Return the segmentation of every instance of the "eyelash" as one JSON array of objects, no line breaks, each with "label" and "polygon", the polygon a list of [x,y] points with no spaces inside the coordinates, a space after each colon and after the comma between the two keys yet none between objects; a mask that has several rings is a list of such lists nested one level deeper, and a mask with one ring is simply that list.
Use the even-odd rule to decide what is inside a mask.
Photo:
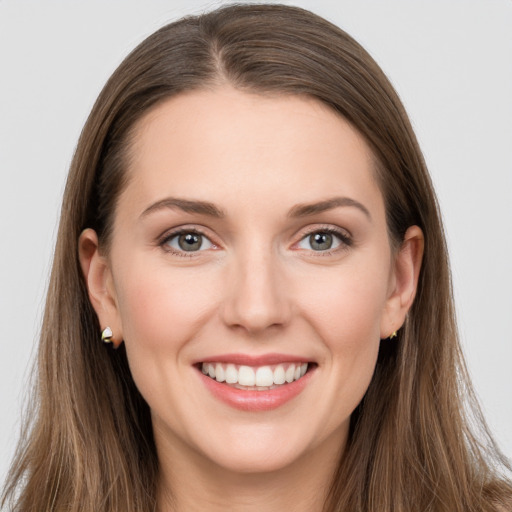
[{"label": "eyelash", "polygon": [[[353,241],[351,237],[346,231],[328,226],[324,227],[320,226],[302,233],[299,240],[294,245],[298,244],[307,238],[318,233],[333,235],[340,241],[340,246],[331,250],[319,251],[310,250],[310,252],[319,257],[326,257],[338,252],[346,250],[353,245]],[[188,228],[184,227],[165,234],[159,238],[158,244],[163,250],[176,256],[188,258],[196,257],[198,253],[204,251],[179,251],[175,250],[168,245],[171,240],[185,234],[194,234],[199,235],[205,238],[211,243],[214,248],[218,247],[203,231],[197,228]]]},{"label": "eyelash", "polygon": [[353,245],[353,239],[346,231],[328,226],[318,226],[313,229],[308,230],[302,233],[299,240],[294,245],[298,244],[309,237],[315,234],[327,234],[335,236],[341,244],[337,247],[323,251],[319,251],[309,250],[315,257],[327,257],[339,252],[345,251]]},{"label": "eyelash", "polygon": [[199,235],[207,239],[211,243],[213,247],[217,247],[203,231],[195,227],[193,228],[188,228],[184,227],[171,232],[166,233],[159,239],[158,244],[163,250],[173,255],[180,256],[178,257],[192,258],[196,256],[198,252],[204,252],[202,251],[185,251],[183,250],[179,251],[174,249],[168,245],[171,240],[182,235],[187,234],[192,234]]}]

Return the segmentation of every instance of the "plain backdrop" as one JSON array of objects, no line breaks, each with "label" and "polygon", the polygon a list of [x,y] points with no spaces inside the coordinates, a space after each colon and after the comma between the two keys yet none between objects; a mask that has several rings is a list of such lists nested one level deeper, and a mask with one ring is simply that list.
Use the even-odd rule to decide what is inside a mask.
[{"label": "plain backdrop", "polygon": [[[344,28],[368,49],[392,80],[410,115],[431,172],[441,204],[450,249],[459,324],[469,369],[492,431],[506,454],[512,456],[512,149],[512,0],[432,0],[425,2],[406,0],[306,0],[286,3],[306,7]],[[20,428],[20,415],[39,330],[64,182],[80,130],[102,85],[121,60],[137,43],[162,25],[185,14],[201,12],[224,3],[199,0],[92,0],[82,1],[0,0],[0,405],[0,484],[4,479]]]}]

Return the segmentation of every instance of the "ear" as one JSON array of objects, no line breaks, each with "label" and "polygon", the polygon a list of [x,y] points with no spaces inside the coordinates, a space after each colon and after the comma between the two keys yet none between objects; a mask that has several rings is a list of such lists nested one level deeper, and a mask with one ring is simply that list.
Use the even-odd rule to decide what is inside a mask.
[{"label": "ear", "polygon": [[381,322],[380,333],[381,340],[387,338],[401,327],[412,304],[416,294],[418,280],[420,272],[424,248],[424,238],[422,230],[417,226],[412,226],[406,231],[403,242],[399,250],[394,259],[387,300]]},{"label": "ear", "polygon": [[[122,330],[116,297],[114,284],[108,260],[105,256],[100,254],[97,233],[91,229],[85,229],[81,234],[79,240],[79,259],[87,288],[90,301],[97,315],[102,330],[109,326],[113,332],[112,343],[116,349],[123,341]],[[99,340],[102,333],[98,333]]]}]

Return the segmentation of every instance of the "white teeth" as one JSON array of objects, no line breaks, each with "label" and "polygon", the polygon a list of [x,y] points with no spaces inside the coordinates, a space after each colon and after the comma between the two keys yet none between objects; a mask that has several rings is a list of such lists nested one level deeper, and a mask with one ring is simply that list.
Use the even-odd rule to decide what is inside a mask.
[{"label": "white teeth", "polygon": [[203,363],[201,367],[202,373],[209,376],[219,382],[225,382],[228,384],[235,384],[246,387],[254,387],[264,389],[268,389],[274,386],[292,382],[299,379],[304,376],[307,371],[308,367],[307,363],[300,364],[288,363],[271,366],[252,367],[243,365],[238,367],[233,364],[218,363]]},{"label": "white teeth", "polygon": [[256,372],[256,376],[255,381],[256,385],[261,387],[268,386],[272,386],[274,383],[273,372],[269,366],[265,366],[263,367],[259,367]]},{"label": "white teeth", "polygon": [[238,372],[233,364],[228,364],[226,368],[225,376],[226,378],[226,382],[229,384],[234,384],[238,382]]},{"label": "white teeth", "polygon": [[290,365],[286,371],[285,374],[285,378],[286,382],[290,383],[293,382],[294,378],[295,371],[295,367],[294,365]]},{"label": "white teeth", "polygon": [[215,377],[218,382],[224,382],[225,380],[225,373],[223,368],[221,364],[219,363],[217,363],[215,367]]},{"label": "white teeth", "polygon": [[273,374],[273,378],[274,384],[279,385],[284,384],[285,380],[285,371],[283,366],[282,365],[278,365],[275,369]]},{"label": "white teeth", "polygon": [[255,374],[254,370],[250,367],[246,366],[240,366],[238,373],[238,384],[245,386],[255,386]]}]

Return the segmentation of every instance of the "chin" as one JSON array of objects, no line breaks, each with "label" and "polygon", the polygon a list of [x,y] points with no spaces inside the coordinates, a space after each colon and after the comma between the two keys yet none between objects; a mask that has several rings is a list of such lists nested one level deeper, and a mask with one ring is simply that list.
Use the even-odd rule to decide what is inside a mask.
[{"label": "chin", "polygon": [[215,465],[229,472],[244,474],[260,474],[277,472],[285,470],[293,465],[301,455],[302,450],[285,447],[285,449],[276,446],[262,447],[251,446],[243,449],[230,449],[221,454],[211,454],[210,459]]},{"label": "chin", "polygon": [[298,422],[295,429],[293,425],[283,425],[278,422],[273,424],[264,424],[240,427],[232,427],[226,431],[224,436],[209,437],[215,439],[215,443],[210,443],[203,447],[203,456],[216,466],[230,472],[244,474],[259,474],[285,471],[297,466],[296,463],[300,461],[305,462],[310,458],[314,457],[315,453],[322,452],[322,446],[330,446],[329,450],[332,455],[333,441],[338,447],[342,441],[338,432],[322,440],[321,433],[305,429],[303,423]]}]

